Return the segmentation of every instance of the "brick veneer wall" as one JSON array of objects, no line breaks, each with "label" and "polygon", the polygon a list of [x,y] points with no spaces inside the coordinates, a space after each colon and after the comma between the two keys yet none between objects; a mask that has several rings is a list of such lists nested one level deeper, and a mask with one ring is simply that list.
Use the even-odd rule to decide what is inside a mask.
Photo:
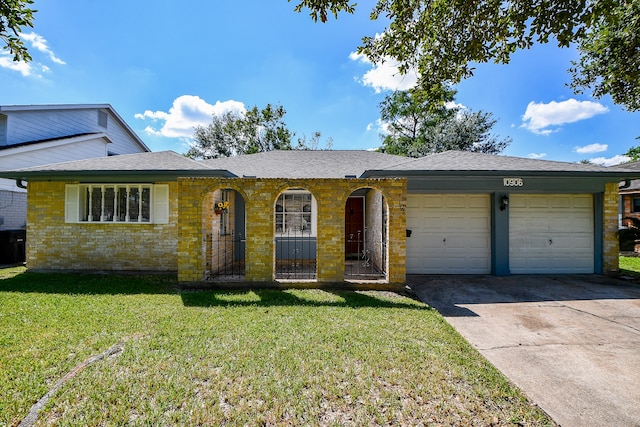
[{"label": "brick veneer wall", "polygon": [[618,225],[619,203],[618,186],[620,185],[616,182],[605,184],[605,191],[603,199],[603,229],[604,233],[603,252],[603,272],[606,274],[617,274],[619,270],[619,254]]},{"label": "brick veneer wall", "polygon": [[177,183],[169,183],[170,213],[168,224],[81,223],[75,224],[65,222],[65,182],[30,182],[28,186],[27,241],[27,268],[35,270],[114,270],[177,271],[178,265],[176,254],[178,237],[177,232],[177,201],[176,196]]},{"label": "brick veneer wall", "polygon": [[347,198],[354,191],[361,188],[374,188],[384,195],[389,207],[389,283],[405,283],[406,223],[406,179],[306,179],[212,178],[178,178],[178,193],[179,197],[178,232],[180,238],[178,244],[178,281],[191,282],[204,280],[207,253],[202,244],[204,238],[202,209],[210,194],[220,188],[234,189],[244,198],[246,207],[246,252],[245,277],[248,282],[272,282],[275,259],[274,237],[275,233],[274,216],[274,206],[279,195],[289,189],[300,188],[310,191],[317,201],[317,281],[321,283],[343,282],[344,278],[345,251],[344,220],[344,211]]}]

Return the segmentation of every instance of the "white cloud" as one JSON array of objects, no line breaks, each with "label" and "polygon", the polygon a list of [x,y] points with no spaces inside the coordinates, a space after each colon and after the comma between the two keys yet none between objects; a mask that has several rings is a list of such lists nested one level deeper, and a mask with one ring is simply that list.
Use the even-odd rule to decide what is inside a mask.
[{"label": "white cloud", "polygon": [[52,62],[63,65],[66,63],[57,57],[49,47],[48,47],[46,39],[37,33],[32,32],[30,33],[23,33],[19,36],[24,40],[30,42],[31,46],[41,52],[46,54]]},{"label": "white cloud", "polygon": [[631,160],[630,158],[624,155],[617,155],[610,158],[601,157],[588,159],[592,163],[604,166],[612,166],[627,162]]},{"label": "white cloud", "polygon": [[21,62],[17,62],[13,61],[13,57],[12,56],[0,54],[0,67],[9,69],[15,71],[20,72],[24,77],[32,75],[33,71],[33,66],[29,63]]},{"label": "white cloud", "polygon": [[[537,134],[547,135],[558,130],[557,126],[582,120],[588,119],[596,115],[606,113],[608,108],[598,103],[589,101],[578,101],[574,99],[570,99],[560,102],[553,101],[547,104],[541,103],[530,102],[523,116],[523,127]],[[549,127],[557,127],[554,129],[549,129]]]},{"label": "white cloud", "polygon": [[575,151],[578,153],[583,154],[587,154],[603,152],[607,150],[609,145],[605,144],[601,144],[595,143],[594,144],[590,144],[585,146],[579,147],[575,147]]},{"label": "white cloud", "polygon": [[405,74],[401,74],[397,64],[391,58],[387,58],[378,64],[374,64],[364,55],[353,52],[348,56],[351,60],[363,63],[373,67],[360,78],[356,78],[357,81],[365,86],[370,86],[378,93],[387,90],[406,90],[416,86],[419,77],[415,71],[410,71]]},{"label": "white cloud", "polygon": [[34,32],[26,34],[21,32],[20,37],[31,46],[30,52],[35,61],[27,63],[22,61],[18,62],[13,61],[13,56],[0,51],[0,67],[19,72],[25,77],[34,77],[38,78],[42,77],[42,73],[50,72],[50,68],[42,63],[36,62],[33,50],[34,49],[47,55],[50,61],[59,64],[65,64],[65,62],[57,57],[48,47],[46,39]]},{"label": "white cloud", "polygon": [[168,137],[189,138],[193,136],[194,128],[199,125],[205,126],[211,122],[213,115],[220,115],[228,111],[236,111],[240,113],[246,112],[246,108],[242,102],[231,100],[222,102],[218,101],[213,105],[209,104],[204,100],[197,96],[187,95],[182,95],[174,100],[169,112],[147,110],[143,113],[139,113],[135,114],[134,118],[145,120],[149,119],[155,122],[163,122],[159,128],[155,128],[149,125],[145,128],[145,132],[152,135]]},{"label": "white cloud", "polygon": [[531,159],[539,159],[543,158],[547,156],[547,153],[529,153],[527,157]]}]

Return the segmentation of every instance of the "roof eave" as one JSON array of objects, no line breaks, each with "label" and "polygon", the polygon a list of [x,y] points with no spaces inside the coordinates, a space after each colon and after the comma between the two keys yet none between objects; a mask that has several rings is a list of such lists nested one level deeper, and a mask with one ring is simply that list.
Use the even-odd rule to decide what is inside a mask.
[{"label": "roof eave", "polygon": [[424,178],[443,176],[453,177],[457,176],[467,178],[474,176],[480,176],[484,177],[493,176],[517,176],[558,177],[577,177],[606,178],[612,180],[639,179],[638,174],[619,171],[538,171],[516,170],[367,170],[362,174],[361,178],[376,177],[385,177],[389,176],[400,177],[426,177]]},{"label": "roof eave", "polygon": [[101,182],[147,182],[151,180],[156,181],[166,180],[167,181],[173,181],[180,177],[208,177],[233,178],[237,176],[226,170],[115,170],[96,170],[94,171],[36,171],[30,172],[12,171],[0,172],[0,178],[12,179],[30,182],[47,181],[72,181]]}]

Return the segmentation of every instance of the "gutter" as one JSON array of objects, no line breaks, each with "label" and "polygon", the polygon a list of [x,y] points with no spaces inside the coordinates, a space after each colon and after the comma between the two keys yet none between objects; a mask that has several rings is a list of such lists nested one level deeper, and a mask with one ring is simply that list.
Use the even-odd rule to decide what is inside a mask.
[{"label": "gutter", "polygon": [[27,189],[27,185],[23,184],[23,183],[22,179],[16,179],[16,186],[19,188],[23,189]]}]

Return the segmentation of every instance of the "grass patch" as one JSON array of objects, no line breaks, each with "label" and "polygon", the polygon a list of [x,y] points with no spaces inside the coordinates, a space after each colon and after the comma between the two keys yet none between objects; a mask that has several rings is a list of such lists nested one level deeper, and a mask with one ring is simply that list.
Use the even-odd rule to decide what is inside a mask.
[{"label": "grass patch", "polygon": [[202,291],[181,293],[167,277],[129,277],[40,274],[0,271],[0,425],[16,425],[55,382],[81,362],[119,342],[124,342],[124,351],[86,368],[62,387],[47,404],[40,416],[40,425],[469,425],[545,425],[554,424],[451,328],[438,313],[419,302],[390,292],[330,292],[318,290]]},{"label": "grass patch", "polygon": [[619,267],[621,275],[627,275],[631,276],[640,277],[640,257],[635,257],[619,256]]}]

